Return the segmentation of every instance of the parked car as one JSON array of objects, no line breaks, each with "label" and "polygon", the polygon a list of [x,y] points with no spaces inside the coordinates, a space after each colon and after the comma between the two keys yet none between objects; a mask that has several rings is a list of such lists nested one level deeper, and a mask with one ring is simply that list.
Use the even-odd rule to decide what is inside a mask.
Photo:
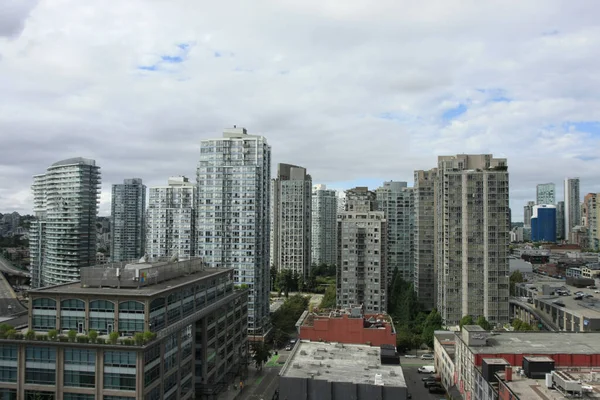
[{"label": "parked car", "polygon": [[285,347],[286,352],[287,351],[291,351],[293,347],[293,345],[289,344]]},{"label": "parked car", "polygon": [[424,382],[430,381],[432,382],[439,381],[439,378],[438,378],[434,376],[430,375],[430,376],[423,377],[422,380]]},{"label": "parked car", "polygon": [[433,394],[444,394],[446,393],[445,389],[441,386],[432,386],[428,388],[429,392]]},{"label": "parked car", "polygon": [[591,298],[594,297],[593,294],[588,294],[583,297],[587,298]]},{"label": "parked car", "polygon": [[427,388],[435,386],[441,386],[441,384],[439,382],[435,381],[427,381],[425,382],[424,383],[424,387]]},{"label": "parked car", "polygon": [[434,355],[429,353],[425,354],[422,354],[420,358],[423,360],[432,360],[434,359]]},{"label": "parked car", "polygon": [[435,372],[435,367],[433,366],[423,366],[418,368],[418,373],[430,374],[434,374]]},{"label": "parked car", "polygon": [[412,354],[407,354],[403,356],[406,358],[417,358],[417,356]]},{"label": "parked car", "polygon": [[276,389],[275,393],[273,395],[272,400],[279,400],[279,389]]},{"label": "parked car", "polygon": [[600,293],[600,290],[595,290],[594,293]]}]

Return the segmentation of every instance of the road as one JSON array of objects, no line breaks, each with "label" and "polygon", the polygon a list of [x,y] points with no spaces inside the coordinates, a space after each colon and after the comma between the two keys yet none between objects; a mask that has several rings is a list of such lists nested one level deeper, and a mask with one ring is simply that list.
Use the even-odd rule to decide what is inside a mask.
[{"label": "road", "polygon": [[10,284],[9,284],[4,275],[0,272],[0,317],[10,317],[17,313],[21,312],[27,309],[17,300],[16,295]]},{"label": "road", "polygon": [[8,261],[4,258],[5,257],[0,256],[0,272],[3,272],[11,275],[15,275],[24,277],[28,277],[31,275],[24,271],[15,267]]},{"label": "road", "polygon": [[539,319],[545,325],[548,330],[553,331],[560,331],[559,327],[547,316],[541,311],[536,309],[529,304],[525,302],[521,301],[515,297],[510,297],[509,301],[513,303],[518,305],[528,311]]},{"label": "road", "polygon": [[425,365],[434,365],[432,360],[425,361],[418,359],[401,357],[401,364],[406,383],[408,388],[408,393],[412,394],[412,399],[417,400],[434,400],[443,399],[445,395],[437,394],[431,394],[424,386],[422,378],[429,375],[419,374],[418,371],[418,367]]}]

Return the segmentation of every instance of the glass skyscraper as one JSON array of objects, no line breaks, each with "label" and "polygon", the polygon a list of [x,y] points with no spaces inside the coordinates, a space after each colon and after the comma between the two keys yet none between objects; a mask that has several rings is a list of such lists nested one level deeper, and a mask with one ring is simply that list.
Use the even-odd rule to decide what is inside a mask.
[{"label": "glass skyscraper", "polygon": [[111,240],[110,253],[112,262],[127,261],[140,258],[145,253],[145,218],[146,186],[142,184],[142,179],[136,178],[131,179],[125,179],[123,184],[113,184],[112,189],[111,216]]}]

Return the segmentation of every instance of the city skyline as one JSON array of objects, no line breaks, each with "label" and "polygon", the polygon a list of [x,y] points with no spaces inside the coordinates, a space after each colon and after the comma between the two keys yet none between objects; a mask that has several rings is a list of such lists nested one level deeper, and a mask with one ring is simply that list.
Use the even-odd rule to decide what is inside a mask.
[{"label": "city skyline", "polygon": [[595,153],[600,132],[597,114],[597,20],[600,3],[584,2],[577,9],[566,2],[506,2],[414,4],[384,1],[376,3],[357,0],[342,6],[258,0],[251,8],[218,4],[208,9],[192,2],[177,8],[165,3],[119,2],[112,0],[99,7],[68,1],[58,3],[23,1],[0,21],[2,91],[0,99],[7,109],[0,118],[3,148],[9,149],[0,163],[0,212],[32,212],[31,176],[55,160],[79,156],[94,159],[104,168],[100,215],[109,215],[110,185],[130,176],[140,177],[149,186],[161,185],[168,176],[193,176],[199,142],[236,123],[268,138],[273,148],[273,162],[306,166],[315,181],[337,190],[361,186],[375,188],[385,180],[406,181],[412,187],[413,172],[435,165],[437,155],[491,153],[511,160],[511,205],[514,220],[519,220],[522,205],[535,198],[535,184],[545,182],[559,183],[567,176],[580,176],[582,194],[600,191],[599,159]]}]

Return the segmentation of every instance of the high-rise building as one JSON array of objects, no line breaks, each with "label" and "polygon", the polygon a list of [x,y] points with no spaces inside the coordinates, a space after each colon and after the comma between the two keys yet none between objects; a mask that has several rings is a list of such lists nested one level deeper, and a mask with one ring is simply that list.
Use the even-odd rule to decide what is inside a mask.
[{"label": "high-rise building", "polygon": [[248,332],[252,341],[269,334],[269,302],[270,274],[269,265],[270,237],[270,205],[271,149],[265,137],[248,134],[245,128],[239,128],[225,129],[222,138],[202,140],[197,179],[198,183],[197,204],[197,234],[196,243],[197,255],[203,258],[210,267],[234,268],[234,280],[237,285],[245,285],[249,288],[248,309]]},{"label": "high-rise building", "polygon": [[507,216],[509,204],[509,178],[506,159],[494,158],[491,154],[475,155],[438,156],[435,199],[437,298],[437,307],[447,325],[458,324],[462,316],[469,315],[474,317],[483,316],[493,325],[506,323],[509,319],[509,281],[508,252],[510,227]]},{"label": "high-rise building", "polygon": [[531,240],[534,242],[556,242],[556,207],[553,205],[534,205],[533,215],[531,219]]},{"label": "high-rise building", "polygon": [[524,206],[524,225],[526,226],[530,226],[531,224],[531,218],[533,214],[533,209],[536,203],[532,201],[528,201],[526,206]]},{"label": "high-rise building", "polygon": [[564,227],[565,231],[565,238],[569,241],[571,230],[576,226],[580,225],[581,223],[580,183],[579,178],[567,178],[564,182],[565,223]]},{"label": "high-rise building", "polygon": [[414,231],[414,288],[420,302],[426,309],[431,310],[436,307],[435,264],[435,194],[435,180],[437,173],[436,168],[429,171],[417,170],[414,174],[414,208],[415,212]]},{"label": "high-rise building", "polygon": [[384,211],[376,211],[376,197],[374,192],[370,191],[365,187],[358,187],[346,191],[346,198],[345,211],[338,214],[338,248],[337,279],[337,303],[339,308],[345,308],[362,305],[366,313],[374,313],[386,311],[387,307],[387,294],[386,237],[387,229]]},{"label": "high-rise building", "polygon": [[31,255],[32,284],[34,288],[71,282],[80,279],[80,269],[96,263],[96,224],[101,181],[100,176],[100,169],[93,160],[82,158],[71,158],[52,164],[45,174],[34,176],[33,187],[35,220],[31,223],[30,251]]},{"label": "high-rise building", "polygon": [[387,259],[386,263],[388,268],[387,276],[391,278],[394,271],[398,271],[403,280],[409,282],[413,282],[414,276],[414,211],[413,188],[407,187],[407,182],[392,181],[384,182],[383,186],[376,190],[377,211],[384,211],[387,224],[387,240],[386,249]]},{"label": "high-rise building", "polygon": [[272,212],[271,227],[271,247],[270,252],[272,260],[271,265],[276,267],[278,271],[287,270],[306,278],[310,269],[311,259],[312,177],[306,173],[306,168],[293,165],[279,163],[278,167],[277,178],[273,179],[271,183],[272,198],[271,203]]},{"label": "high-rise building", "polygon": [[584,225],[587,230],[589,247],[594,250],[599,250],[598,223],[599,221],[598,216],[599,210],[598,203],[600,199],[600,193],[588,193],[584,198],[584,207],[583,218],[585,222]]},{"label": "high-rise building", "polygon": [[186,176],[169,177],[167,186],[158,186],[150,188],[147,215],[146,253],[150,258],[155,259],[162,257],[176,257],[181,260],[188,259],[194,255],[195,219],[195,186]]},{"label": "high-rise building", "polygon": [[546,183],[544,184],[538,184],[536,187],[536,205],[556,205],[555,187],[555,183]]},{"label": "high-rise building", "polygon": [[556,206],[557,226],[557,240],[560,240],[565,239],[565,205],[564,201],[559,201]]},{"label": "high-rise building", "polygon": [[318,184],[313,186],[312,195],[312,245],[311,264],[316,265],[326,264],[329,265],[335,265],[337,261],[337,194],[335,190],[328,190],[325,185]]},{"label": "high-rise building", "polygon": [[124,179],[123,184],[113,184],[112,189],[111,218],[111,238],[110,253],[112,262],[129,261],[140,258],[145,252],[145,235],[146,223],[145,219],[146,187],[139,178]]}]

